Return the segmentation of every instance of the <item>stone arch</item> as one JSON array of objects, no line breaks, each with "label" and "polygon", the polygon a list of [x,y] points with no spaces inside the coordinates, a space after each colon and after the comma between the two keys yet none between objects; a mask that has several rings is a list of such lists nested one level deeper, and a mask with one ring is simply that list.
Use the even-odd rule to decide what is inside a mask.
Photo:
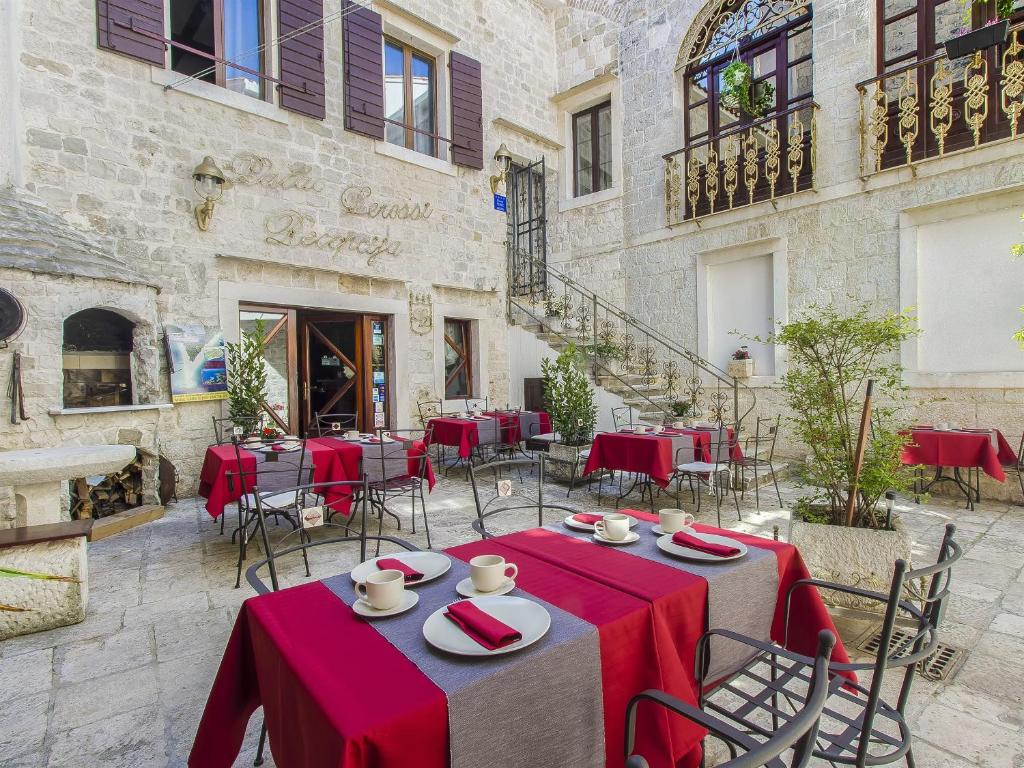
[{"label": "stone arch", "polygon": [[678,51],[675,66],[677,70],[685,68],[696,57],[705,51],[707,44],[718,30],[731,24],[748,23],[784,13],[788,14],[810,5],[810,0],[708,0],[694,17]]}]

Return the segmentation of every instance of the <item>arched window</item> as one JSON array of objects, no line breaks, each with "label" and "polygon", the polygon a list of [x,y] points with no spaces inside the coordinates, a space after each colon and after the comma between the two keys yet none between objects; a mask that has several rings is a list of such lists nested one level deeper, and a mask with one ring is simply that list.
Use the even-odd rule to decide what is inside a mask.
[{"label": "arched window", "polygon": [[99,308],[91,308],[76,313],[65,319],[63,330],[63,404],[65,408],[113,406],[132,404],[132,389],[131,362],[135,324],[116,312]]},{"label": "arched window", "polygon": [[[687,59],[681,63],[685,74],[685,135],[687,145],[751,123],[759,117],[778,112],[783,112],[813,97],[811,7],[807,0],[722,0],[690,35],[691,44],[683,48]],[[773,96],[766,100],[764,114],[752,115],[723,97],[726,89],[723,74],[731,63],[738,60],[750,66],[755,94],[771,91]]]}]

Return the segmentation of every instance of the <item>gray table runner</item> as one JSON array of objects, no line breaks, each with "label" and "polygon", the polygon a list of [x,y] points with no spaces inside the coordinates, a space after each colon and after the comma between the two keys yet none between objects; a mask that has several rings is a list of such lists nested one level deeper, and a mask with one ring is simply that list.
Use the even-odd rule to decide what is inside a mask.
[{"label": "gray table runner", "polygon": [[540,417],[538,413],[529,411],[521,411],[519,414],[519,426],[522,439],[528,439],[540,433]]},{"label": "gray table runner", "polygon": [[[652,523],[640,520],[634,529],[641,537],[635,544],[618,546],[595,543],[590,533],[572,530],[562,525],[550,525],[544,527],[559,534],[590,541],[596,546],[613,547],[625,553],[664,564],[704,578],[708,584],[708,604],[709,628],[728,629],[759,640],[769,641],[778,595],[779,580],[776,555],[772,550],[748,545],[748,555],[738,560],[705,564],[678,559],[665,554],[657,546],[658,537],[651,532]],[[754,656],[746,646],[721,638],[713,638],[711,645],[711,659],[707,679],[714,680],[736,671]]]},{"label": "gray table runner", "polygon": [[[546,636],[525,650],[503,656],[470,659],[436,651],[423,639],[422,624],[432,612],[459,599],[454,586],[469,574],[468,564],[453,558],[451,569],[443,577],[415,588],[420,600],[416,607],[404,614],[371,622],[373,627],[447,694],[452,768],[518,768],[529,765],[598,768],[604,765],[604,721],[599,642],[597,627],[516,588],[511,594],[526,597],[543,605],[551,614],[551,626]],[[322,581],[341,600],[350,606],[356,599],[350,574],[342,574]]]}]

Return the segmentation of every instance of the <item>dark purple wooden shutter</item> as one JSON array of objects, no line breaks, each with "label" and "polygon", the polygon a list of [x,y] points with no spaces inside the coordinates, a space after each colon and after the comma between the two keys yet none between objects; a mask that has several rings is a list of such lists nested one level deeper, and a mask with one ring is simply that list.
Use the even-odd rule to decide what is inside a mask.
[{"label": "dark purple wooden shutter", "polygon": [[382,20],[379,14],[345,0],[342,7],[345,11],[343,29],[344,101],[344,125],[346,129],[380,140],[385,139],[384,106],[383,40]]},{"label": "dark purple wooden shutter", "polygon": [[283,40],[280,44],[280,83],[278,87],[281,108],[319,119],[325,119],[324,37],[322,28],[323,10],[322,0],[279,0],[279,34],[283,38],[308,25],[315,24],[314,28]]},{"label": "dark purple wooden shutter", "polygon": [[163,67],[166,63],[164,37],[164,0],[96,0],[98,42],[99,47]]},{"label": "dark purple wooden shutter", "polygon": [[482,91],[481,82],[481,63],[457,52],[450,53],[452,118],[452,163],[477,169],[483,169]]}]

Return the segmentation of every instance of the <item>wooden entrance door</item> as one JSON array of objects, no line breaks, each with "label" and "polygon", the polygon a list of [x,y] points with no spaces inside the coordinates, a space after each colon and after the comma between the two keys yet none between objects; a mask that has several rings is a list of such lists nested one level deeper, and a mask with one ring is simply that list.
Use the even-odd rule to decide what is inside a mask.
[{"label": "wooden entrance door", "polygon": [[372,428],[372,422],[368,425],[365,418],[366,382],[367,377],[364,362],[364,341],[363,320],[362,316],[333,314],[328,316],[308,315],[303,317],[303,425],[307,434],[315,423],[316,414],[355,414],[358,428],[365,431]]}]

